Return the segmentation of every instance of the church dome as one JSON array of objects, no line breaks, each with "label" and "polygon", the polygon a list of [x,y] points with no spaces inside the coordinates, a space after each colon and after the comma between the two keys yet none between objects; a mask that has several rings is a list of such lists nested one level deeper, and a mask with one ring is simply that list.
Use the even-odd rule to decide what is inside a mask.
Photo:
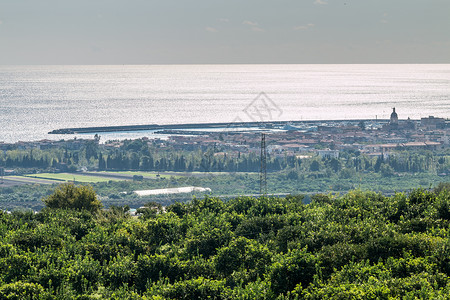
[{"label": "church dome", "polygon": [[395,108],[393,108],[393,112],[391,114],[391,119],[396,118],[398,119],[398,116],[395,110]]},{"label": "church dome", "polygon": [[398,124],[398,116],[395,110],[395,108],[393,108],[393,112],[391,114],[390,118],[390,122],[391,126],[393,124]]}]

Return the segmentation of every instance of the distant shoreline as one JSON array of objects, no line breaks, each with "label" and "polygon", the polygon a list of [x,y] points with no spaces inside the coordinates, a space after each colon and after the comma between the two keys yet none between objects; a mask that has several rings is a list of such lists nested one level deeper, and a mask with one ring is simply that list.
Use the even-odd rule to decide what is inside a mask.
[{"label": "distant shoreline", "polygon": [[[357,124],[360,122],[365,122],[386,123],[390,121],[387,119],[349,119],[345,120],[313,120],[291,121],[272,121],[250,122],[233,122],[211,123],[197,123],[175,124],[171,124],[161,125],[157,124],[139,125],[107,126],[88,127],[55,129],[48,134],[68,134],[91,133],[117,132],[136,131],[159,130],[184,129],[200,129],[223,128],[244,128],[257,127],[271,129],[269,128],[284,126],[288,124],[294,125],[308,125],[306,124],[314,125],[330,123],[353,123]],[[418,123],[421,120],[410,120]],[[407,120],[400,120],[401,122]]]}]

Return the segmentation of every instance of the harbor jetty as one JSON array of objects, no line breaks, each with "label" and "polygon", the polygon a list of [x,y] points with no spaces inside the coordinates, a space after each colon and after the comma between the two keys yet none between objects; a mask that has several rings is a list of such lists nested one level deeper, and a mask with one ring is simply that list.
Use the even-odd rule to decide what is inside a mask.
[{"label": "harbor jetty", "polygon": [[390,120],[370,119],[366,119],[364,120],[331,120],[327,121],[321,120],[297,121],[281,121],[259,122],[242,122],[220,123],[199,123],[177,124],[169,124],[161,125],[157,124],[139,125],[110,126],[92,127],[68,128],[56,129],[48,133],[51,134],[69,134],[92,133],[117,132],[148,131],[181,130],[190,129],[203,129],[226,128],[241,128],[244,130],[247,128],[263,128],[261,129],[282,128],[288,126],[298,126],[302,127],[310,125],[313,126],[324,125],[328,123],[350,123],[357,124],[362,121],[367,122],[385,123]]},{"label": "harbor jetty", "polygon": [[48,134],[66,134],[89,133],[116,132],[127,131],[139,131],[160,130],[183,129],[195,129],[202,128],[209,129],[213,128],[236,127],[257,127],[262,125],[262,122],[240,122],[236,123],[200,123],[178,124],[172,124],[160,125],[156,124],[140,125],[111,126],[97,127],[73,128],[66,128],[53,130]]}]

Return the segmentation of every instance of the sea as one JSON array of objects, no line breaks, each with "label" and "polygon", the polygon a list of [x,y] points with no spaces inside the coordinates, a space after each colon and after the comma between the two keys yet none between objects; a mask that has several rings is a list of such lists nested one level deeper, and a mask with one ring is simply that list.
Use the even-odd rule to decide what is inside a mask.
[{"label": "sea", "polygon": [[[140,65],[0,66],[0,142],[36,141],[46,139],[72,139],[74,135],[49,135],[50,131],[62,128],[154,124],[167,124],[254,121],[346,120],[357,119],[388,119],[394,106],[400,119],[417,119],[430,116],[450,118],[450,64],[299,64],[295,65]],[[154,132],[124,132],[120,133],[100,133],[102,140],[134,138],[154,135]],[[92,133],[76,137],[92,138]]]}]

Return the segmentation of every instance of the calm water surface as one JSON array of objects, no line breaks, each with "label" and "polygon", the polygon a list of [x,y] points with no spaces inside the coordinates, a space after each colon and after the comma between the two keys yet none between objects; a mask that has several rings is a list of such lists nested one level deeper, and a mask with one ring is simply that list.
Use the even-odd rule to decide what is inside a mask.
[{"label": "calm water surface", "polygon": [[[450,118],[450,64],[445,64],[431,65],[178,65],[136,66],[0,66],[0,141],[7,142],[67,138],[72,136],[54,136],[46,133],[59,128],[115,125],[226,122],[236,120],[251,121],[251,117],[243,111],[253,103],[256,109],[262,105],[252,101],[263,91],[270,98],[273,112],[264,116],[265,120],[298,120],[388,118],[392,107],[395,107],[401,119],[422,117],[431,115]],[[108,134],[109,138],[129,138],[149,134],[140,132],[133,134]]]}]

